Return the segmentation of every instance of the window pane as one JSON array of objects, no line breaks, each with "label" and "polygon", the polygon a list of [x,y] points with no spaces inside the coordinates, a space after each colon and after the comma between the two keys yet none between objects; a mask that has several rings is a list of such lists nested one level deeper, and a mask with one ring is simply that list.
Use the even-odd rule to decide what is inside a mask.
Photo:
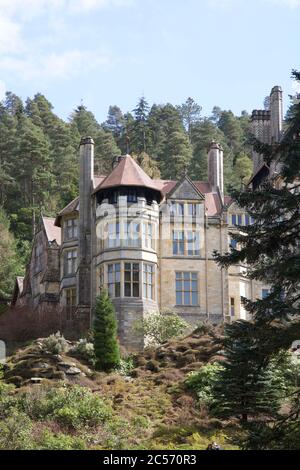
[{"label": "window pane", "polygon": [[182,293],[180,292],[176,292],[176,304],[178,305],[182,305]]},{"label": "window pane", "polygon": [[198,296],[197,292],[192,292],[192,305],[197,305],[198,303]]},{"label": "window pane", "polygon": [[183,273],[183,277],[185,280],[189,280],[190,278],[190,273],[189,272],[185,272]]},{"label": "window pane", "polygon": [[115,285],[115,295],[116,297],[120,297],[120,284],[118,281]]},{"label": "window pane", "polygon": [[190,293],[188,292],[184,292],[184,304],[186,305],[190,305]]},{"label": "window pane", "polygon": [[125,296],[126,296],[130,297],[131,295],[131,284],[129,283],[125,283],[125,294],[124,292]]}]

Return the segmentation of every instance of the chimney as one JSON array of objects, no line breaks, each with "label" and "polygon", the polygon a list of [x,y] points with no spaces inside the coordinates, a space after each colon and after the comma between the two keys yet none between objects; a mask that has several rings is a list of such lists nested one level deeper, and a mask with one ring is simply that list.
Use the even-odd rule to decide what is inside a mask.
[{"label": "chimney", "polygon": [[270,100],[270,109],[271,131],[271,143],[275,143],[280,141],[282,133],[283,113],[282,94],[282,90],[280,86],[274,86],[271,91]]},{"label": "chimney", "polygon": [[217,191],[218,188],[223,200],[224,190],[223,167],[223,150],[220,144],[213,141],[210,146],[210,149],[208,155],[208,180],[212,187],[213,191]]},{"label": "chimney", "polygon": [[90,268],[91,258],[91,216],[92,218],[91,193],[93,188],[94,170],[94,140],[90,137],[81,138],[80,147],[80,170],[79,193],[79,239],[78,260],[77,283],[77,295],[78,305],[82,307],[88,307],[90,304],[91,278]]},{"label": "chimney", "polygon": [[[251,132],[256,139],[263,143],[270,143],[270,110],[253,110],[251,118]],[[252,148],[253,173],[255,174],[262,164],[264,160],[263,161],[263,156],[259,154]]]}]

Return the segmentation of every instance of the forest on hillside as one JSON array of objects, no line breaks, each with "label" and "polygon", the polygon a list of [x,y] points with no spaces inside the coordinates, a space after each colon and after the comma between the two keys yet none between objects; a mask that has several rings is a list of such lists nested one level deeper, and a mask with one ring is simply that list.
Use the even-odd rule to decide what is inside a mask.
[{"label": "forest on hillside", "polygon": [[78,194],[78,173],[79,169],[78,150],[80,137],[90,135],[95,140],[95,174],[106,174],[110,171],[113,157],[125,153],[130,153],[151,177],[167,179],[178,179],[186,170],[192,179],[202,180],[207,178],[207,150],[212,139],[220,142],[224,149],[224,174],[226,191],[230,192],[231,188],[239,188],[241,183],[251,175],[250,149],[247,143],[250,122],[248,113],[244,110],[239,117],[215,105],[209,118],[202,116],[202,107],[190,97],[182,105],[154,104],[150,107],[143,96],[131,112],[124,113],[117,105],[110,106],[106,121],[100,124],[92,113],[82,104],[72,112],[66,123],[53,112],[53,105],[40,92],[25,102],[12,92],[7,92],[5,98],[0,105],[0,296],[6,296],[10,294],[15,274],[22,274],[29,254],[34,229],[40,215],[53,216]]}]

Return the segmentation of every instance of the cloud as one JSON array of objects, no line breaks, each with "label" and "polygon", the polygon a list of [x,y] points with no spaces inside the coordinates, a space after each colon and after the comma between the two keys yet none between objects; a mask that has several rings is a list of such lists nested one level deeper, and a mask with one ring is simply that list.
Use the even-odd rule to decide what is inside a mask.
[{"label": "cloud", "polygon": [[109,54],[98,51],[93,51],[71,50],[60,54],[52,53],[47,56],[41,55],[37,57],[26,58],[12,57],[9,56],[0,58],[0,70],[13,73],[27,81],[32,80],[42,80],[46,81],[59,80],[67,80],[79,74],[83,74],[100,67],[107,68],[114,65],[114,61]]},{"label": "cloud", "polygon": [[294,9],[300,7],[300,0],[263,0],[279,6],[287,7],[291,9]]},{"label": "cloud", "polygon": [[0,80],[0,101],[3,100],[4,96],[5,98],[6,86],[4,82]]},{"label": "cloud", "polygon": [[11,53],[20,50],[22,43],[21,30],[20,26],[8,18],[0,15],[0,53]]},{"label": "cloud", "polygon": [[0,0],[0,10],[4,16],[10,17],[13,15],[26,21],[45,13],[83,13],[106,8],[123,7],[127,7],[132,6],[135,0]]}]

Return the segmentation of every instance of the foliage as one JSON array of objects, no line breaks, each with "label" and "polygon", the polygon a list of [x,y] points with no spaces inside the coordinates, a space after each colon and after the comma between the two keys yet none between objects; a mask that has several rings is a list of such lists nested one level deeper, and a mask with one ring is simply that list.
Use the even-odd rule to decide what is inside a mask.
[{"label": "foliage", "polygon": [[174,313],[166,309],[160,312],[150,313],[141,321],[136,321],[134,325],[134,329],[136,333],[144,336],[146,341],[150,346],[150,344],[157,345],[162,344],[169,340],[173,338],[177,338],[182,335],[187,328],[188,328],[188,324],[180,317]]},{"label": "foliage", "polygon": [[82,438],[76,436],[74,437],[70,435],[64,434],[60,432],[56,434],[46,429],[37,439],[34,446],[35,450],[83,450],[86,448],[86,444]]},{"label": "foliage", "polygon": [[47,352],[54,354],[59,354],[63,352],[66,352],[68,348],[68,344],[63,335],[62,336],[60,332],[56,332],[58,333],[52,334],[49,337],[45,338],[41,341],[42,345],[42,348]]},{"label": "foliage", "polygon": [[129,355],[129,356],[120,359],[120,362],[118,367],[116,370],[119,374],[125,376],[129,376],[131,372],[134,367],[134,361],[133,357]]},{"label": "foliage", "polygon": [[0,449],[5,450],[28,450],[32,449],[32,444],[31,435],[33,424],[29,417],[25,413],[19,412],[16,410],[12,410],[10,414],[0,421]]},{"label": "foliage", "polygon": [[223,366],[217,363],[213,363],[202,366],[198,371],[190,373],[185,380],[186,387],[196,393],[200,403],[205,405],[209,407],[213,404],[215,398],[214,393],[214,388],[219,379],[220,372],[223,370]]},{"label": "foliage", "polygon": [[120,360],[119,346],[117,340],[117,323],[114,308],[107,292],[103,290],[96,300],[94,323],[94,347],[96,359],[96,369],[101,370],[108,371],[118,367]]},{"label": "foliage", "polygon": [[95,357],[94,344],[86,339],[79,339],[79,340],[76,344],[73,350],[78,356],[85,360],[90,364],[94,366],[95,364]]},{"label": "foliage", "polygon": [[52,419],[64,426],[75,429],[84,426],[92,427],[104,422],[110,418],[111,414],[111,408],[102,400],[100,396],[92,393],[89,389],[75,385],[71,386],[45,387],[22,394],[18,400],[18,405],[21,411],[26,413],[31,419],[38,420],[47,420]]},{"label": "foliage", "polygon": [[[268,394],[273,392],[267,388],[267,375],[272,372],[272,359],[282,350],[288,350],[294,340],[300,337],[300,316],[299,303],[300,281],[299,246],[300,200],[299,182],[300,170],[300,102],[296,101],[290,108],[287,121],[287,129],[280,143],[275,145],[268,145],[252,139],[256,151],[261,154],[269,167],[275,167],[280,171],[273,178],[263,183],[253,191],[246,191],[233,194],[236,203],[246,211],[253,219],[253,223],[234,236],[239,244],[239,249],[232,249],[228,255],[215,254],[216,259],[222,268],[237,264],[248,265],[248,278],[263,281],[271,285],[270,294],[261,300],[252,300],[244,299],[244,304],[252,322],[236,322],[227,328],[225,345],[228,361],[224,374],[223,388],[233,412],[237,383],[240,398],[246,395],[248,404],[256,397],[253,404],[256,409],[262,405],[261,412],[265,406],[269,407],[275,397],[270,397],[269,406],[267,400]],[[300,391],[298,386],[289,411],[275,418],[271,425],[255,427],[255,438],[249,437],[249,446],[255,447],[261,434],[261,446],[268,446],[267,441],[273,441],[272,447],[281,446],[280,442],[287,441],[299,418],[300,409],[299,400]],[[300,83],[300,72],[293,71],[293,78]]]}]

